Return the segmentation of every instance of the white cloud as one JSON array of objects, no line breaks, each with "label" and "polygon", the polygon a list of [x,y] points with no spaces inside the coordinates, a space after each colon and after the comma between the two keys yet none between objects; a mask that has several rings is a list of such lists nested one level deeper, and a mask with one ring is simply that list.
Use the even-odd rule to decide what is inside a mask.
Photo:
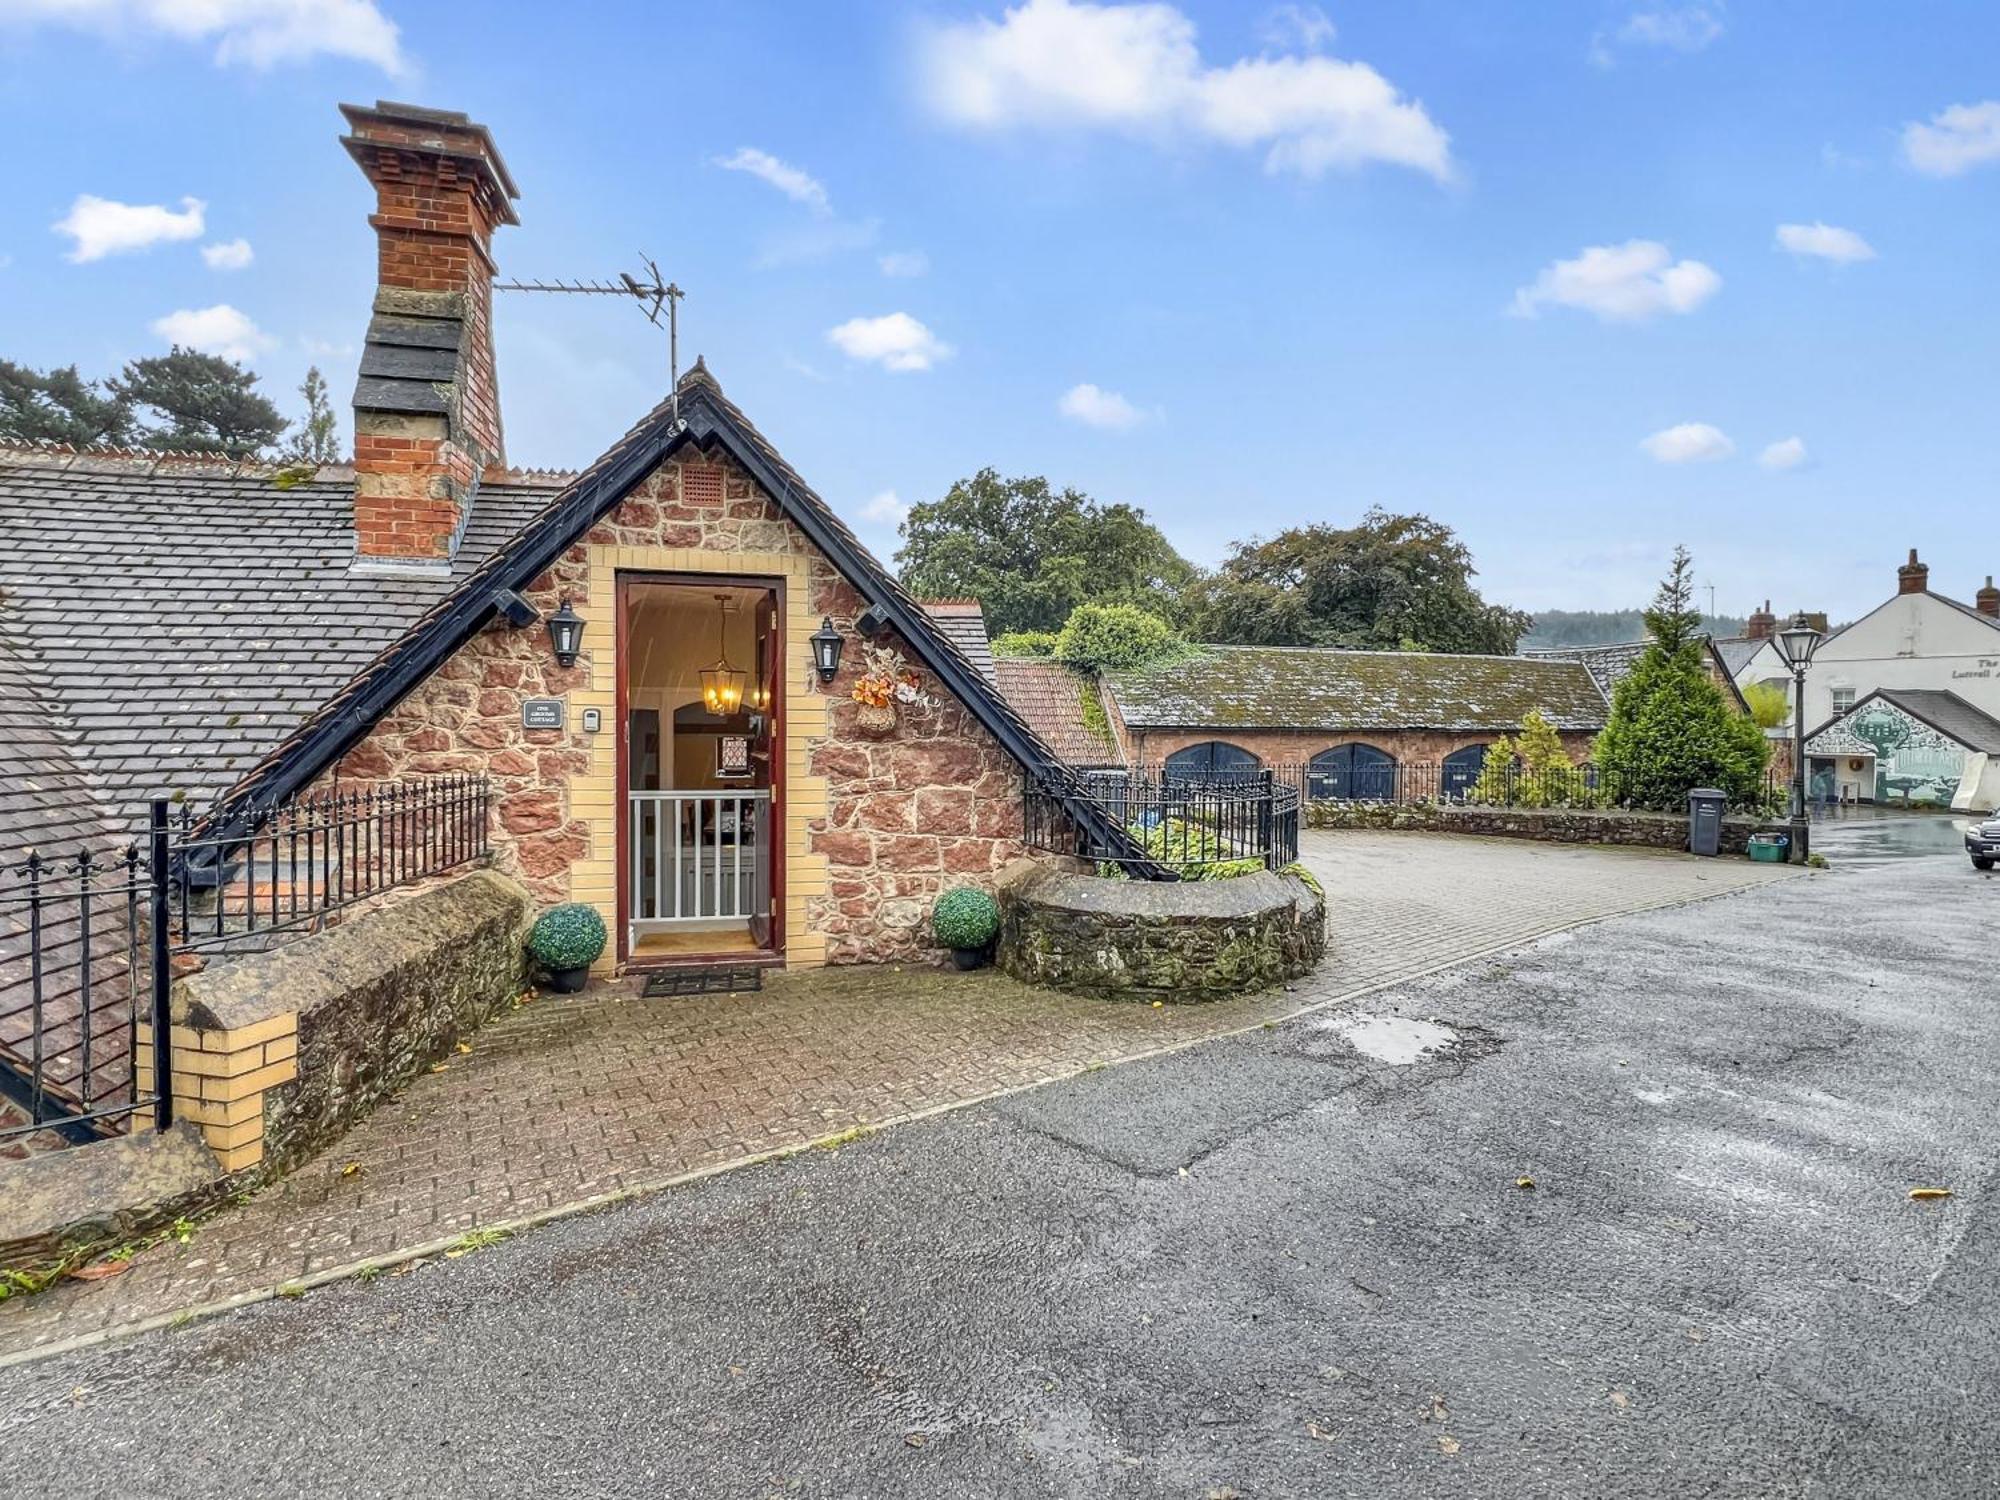
[{"label": "white cloud", "polygon": [[213,243],[202,247],[201,254],[204,261],[211,270],[230,271],[245,269],[253,263],[255,253],[247,240],[240,237],[230,241]]},{"label": "white cloud", "polygon": [[1094,5],[1083,0],[1027,0],[996,22],[984,18],[933,27],[926,34],[922,60],[924,89],[939,116],[972,129],[1095,127],[1162,139],[1185,133],[1239,148],[1263,148],[1266,169],[1310,176],[1379,161],[1404,166],[1446,181],[1452,173],[1448,134],[1369,65],[1316,55],[1263,56],[1210,67],[1201,58],[1192,21],[1168,3]]},{"label": "white cloud", "polygon": [[2000,100],[1990,100],[1972,105],[1953,105],[1935,114],[1929,123],[1915,122],[1904,125],[1902,143],[1905,160],[1915,170],[1931,176],[1955,176],[1978,166],[2000,162]]},{"label": "white cloud", "polygon": [[151,324],[152,332],[169,343],[243,362],[250,362],[259,354],[274,348],[277,342],[258,328],[248,316],[228,304],[220,304],[203,309],[174,311]]},{"label": "white cloud", "polygon": [[1542,306],[1566,306],[1588,311],[1605,321],[1642,322],[1663,313],[1684,314],[1693,311],[1716,292],[1722,283],[1720,275],[1703,262],[1685,259],[1674,263],[1667,245],[1654,241],[1632,240],[1619,245],[1587,247],[1574,259],[1556,261],[1543,270],[1532,285],[1517,290],[1511,309],[1516,316],[1534,317]]},{"label": "white cloud", "polygon": [[744,172],[759,179],[794,201],[803,204],[817,214],[826,215],[831,213],[830,199],[824,185],[807,173],[758,148],[742,147],[728,157],[715,157],[713,165],[728,170]]},{"label": "white cloud", "polygon": [[1680,423],[1644,438],[1639,446],[1659,463],[1668,464],[1715,461],[1731,456],[1736,446],[1725,434],[1709,423]]},{"label": "white cloud", "polygon": [[1147,415],[1118,393],[1104,390],[1092,383],[1080,383],[1067,390],[1058,401],[1058,409],[1064,417],[1087,426],[1109,430],[1128,430],[1145,422]]},{"label": "white cloud", "polygon": [[879,364],[891,371],[922,371],[951,356],[954,351],[920,321],[901,311],[874,318],[855,317],[828,330],[827,339],[850,358]]},{"label": "white cloud", "polygon": [[910,506],[899,498],[895,491],[891,489],[880,491],[861,506],[859,514],[864,521],[886,527],[897,527],[909,513]]},{"label": "white cloud", "polygon": [[1795,436],[1770,443],[1760,453],[1757,460],[1760,466],[1768,470],[1779,471],[1788,470],[1798,467],[1805,462],[1808,456],[1806,446],[1801,438]]},{"label": "white cloud", "polygon": [[300,339],[300,346],[307,354],[323,358],[341,358],[351,356],[356,352],[355,345],[350,342],[339,342],[307,336]]},{"label": "white cloud", "polygon": [[1686,53],[1702,51],[1723,34],[1724,28],[1718,7],[1692,5],[1633,13],[1616,34],[1618,41],[1630,45],[1659,47]]},{"label": "white cloud", "polygon": [[83,193],[76,198],[68,214],[52,226],[53,232],[68,236],[75,242],[65,258],[78,263],[95,261],[111,255],[144,250],[156,244],[199,238],[204,231],[205,203],[192,197],[183,197],[178,211],[159,205],[126,204]]},{"label": "white cloud", "polygon": [[1855,263],[1876,258],[1876,251],[1855,231],[1816,222],[1809,224],[1781,224],[1776,231],[1776,246],[1797,256],[1815,257],[1838,263]]},{"label": "white cloud", "polygon": [[894,278],[914,278],[926,275],[931,267],[927,254],[921,250],[884,253],[878,259],[878,267],[883,275]]},{"label": "white cloud", "polygon": [[1275,7],[1262,18],[1257,29],[1259,40],[1275,51],[1295,46],[1304,51],[1316,51],[1332,43],[1336,35],[1335,25],[1318,5],[1287,3]]},{"label": "white cloud", "polygon": [[404,71],[397,26],[383,15],[375,0],[7,0],[4,19],[17,25],[54,24],[89,31],[122,41],[138,35],[156,35],[182,42],[214,42],[217,65],[243,65],[262,70],[278,64],[304,62],[322,54],[372,63],[393,75]]}]

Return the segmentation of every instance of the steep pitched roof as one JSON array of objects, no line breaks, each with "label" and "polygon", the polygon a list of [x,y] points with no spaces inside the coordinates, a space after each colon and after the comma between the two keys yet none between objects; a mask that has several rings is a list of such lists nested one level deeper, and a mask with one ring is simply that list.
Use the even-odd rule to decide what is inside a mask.
[{"label": "steep pitched roof", "polygon": [[[1608,702],[1620,682],[1629,675],[1650,644],[1650,640],[1613,644],[1535,648],[1521,652],[1522,656],[1537,660],[1578,662],[1588,670]],[[1712,636],[1702,636],[1703,649],[1709,656],[1729,694],[1742,711],[1748,712],[1748,705],[1735,681],[1739,666],[1732,665],[1723,645],[1740,643],[1737,637],[1723,643]],[[1741,657],[1745,664],[1765,642],[1747,641],[1750,650]]]},{"label": "steep pitched roof", "polygon": [[[149,792],[165,788],[205,803],[224,793],[452,588],[452,579],[352,573],[352,471],[328,467],[306,482],[281,490],[270,465],[147,453],[0,448],[0,582],[16,646],[42,678],[44,706],[67,725],[75,764],[111,819],[133,828]],[[479,489],[454,575],[462,580],[545,504],[552,487],[547,477],[526,475]],[[21,749],[0,741],[0,781],[21,773]]]},{"label": "steep pitched roof", "polygon": [[1876,690],[1815,728],[1806,737],[1808,742],[1841,721],[1856,717],[1876,700],[1889,702],[1969,750],[2000,755],[2000,721],[1956,694],[1946,690],[1897,688]]},{"label": "steep pitched roof", "polygon": [[1084,695],[1095,691],[1095,683],[1061,664],[1045,660],[1000,658],[995,661],[998,687],[1011,705],[1068,765],[1079,767],[1115,765],[1120,759],[1107,729],[1093,729],[1084,714]]},{"label": "steep pitched roof", "polygon": [[1518,727],[1528,711],[1539,710],[1561,730],[1594,731],[1604,725],[1608,703],[1590,673],[1576,662],[1517,657],[1347,650],[1305,647],[1209,646],[1197,657],[1147,669],[1105,674],[1126,724],[1136,727],[1507,731]]},{"label": "steep pitched roof", "polygon": [[[1129,832],[1086,795],[1057,758],[956,644],[728,399],[699,359],[676,390],[595,462],[557,491],[529,521],[488,555],[310,715],[238,782],[211,817],[221,823],[243,818],[300,790],[361,739],[378,719],[493,617],[496,590],[524,588],[661,463],[686,446],[729,453],[911,648],[915,655],[1025,769],[1048,779],[1070,816],[1095,839],[1131,849]],[[1150,878],[1173,878],[1163,867],[1143,862],[1132,868]]]},{"label": "steep pitched roof", "polygon": [[972,598],[920,600],[923,609],[953,641],[965,657],[990,681],[996,681],[995,663],[980,601]]}]

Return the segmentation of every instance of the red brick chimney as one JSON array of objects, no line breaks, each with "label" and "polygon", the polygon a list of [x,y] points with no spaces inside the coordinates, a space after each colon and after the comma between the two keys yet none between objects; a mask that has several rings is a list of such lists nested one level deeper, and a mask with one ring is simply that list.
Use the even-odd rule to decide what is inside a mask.
[{"label": "red brick chimney", "polygon": [[1995,588],[1994,575],[1987,575],[1984,587],[1975,593],[1975,606],[1979,613],[2000,619],[2000,588]]},{"label": "red brick chimney", "polygon": [[1760,608],[1749,615],[1746,620],[1744,630],[1744,638],[1752,640],[1768,640],[1776,633],[1777,621],[1772,611],[1768,598]]},{"label": "red brick chimney", "polygon": [[355,522],[357,561],[443,564],[455,553],[483,469],[505,464],[491,325],[492,235],[496,226],[519,223],[511,203],[519,195],[487,129],[461,114],[382,101],[373,106],[340,105],[352,131],[341,140],[376,189],[378,284],[355,392]]},{"label": "red brick chimney", "polygon": [[1898,568],[1898,594],[1924,593],[1928,591],[1928,566],[1919,561],[1917,548],[1910,548],[1908,562]]}]

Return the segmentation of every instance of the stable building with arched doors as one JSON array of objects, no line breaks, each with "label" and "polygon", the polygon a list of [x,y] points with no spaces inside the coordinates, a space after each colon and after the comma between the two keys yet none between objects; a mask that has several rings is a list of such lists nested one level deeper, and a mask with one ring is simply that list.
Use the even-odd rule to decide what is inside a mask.
[{"label": "stable building with arched doors", "polygon": [[[1608,699],[1594,675],[1580,662],[1511,656],[1218,645],[1164,665],[1078,680],[1079,691],[1095,694],[1105,735],[1103,763],[1152,768],[1181,779],[1230,779],[1281,768],[1314,799],[1377,800],[1463,796],[1478,779],[1488,745],[1501,736],[1515,734],[1530,711],[1550,719],[1572,757],[1583,761],[1608,714]],[[1023,699],[1014,704],[1034,723],[1034,703]]]}]

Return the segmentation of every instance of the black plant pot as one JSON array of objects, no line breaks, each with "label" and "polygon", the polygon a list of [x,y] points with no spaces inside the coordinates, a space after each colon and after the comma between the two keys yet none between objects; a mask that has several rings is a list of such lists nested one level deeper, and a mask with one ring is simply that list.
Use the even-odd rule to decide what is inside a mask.
[{"label": "black plant pot", "polygon": [[955,967],[960,970],[973,970],[984,966],[987,961],[987,950],[984,946],[977,948],[954,948],[950,950]]},{"label": "black plant pot", "polygon": [[544,988],[554,993],[573,994],[582,991],[586,986],[589,975],[588,966],[568,969],[550,970]]}]

